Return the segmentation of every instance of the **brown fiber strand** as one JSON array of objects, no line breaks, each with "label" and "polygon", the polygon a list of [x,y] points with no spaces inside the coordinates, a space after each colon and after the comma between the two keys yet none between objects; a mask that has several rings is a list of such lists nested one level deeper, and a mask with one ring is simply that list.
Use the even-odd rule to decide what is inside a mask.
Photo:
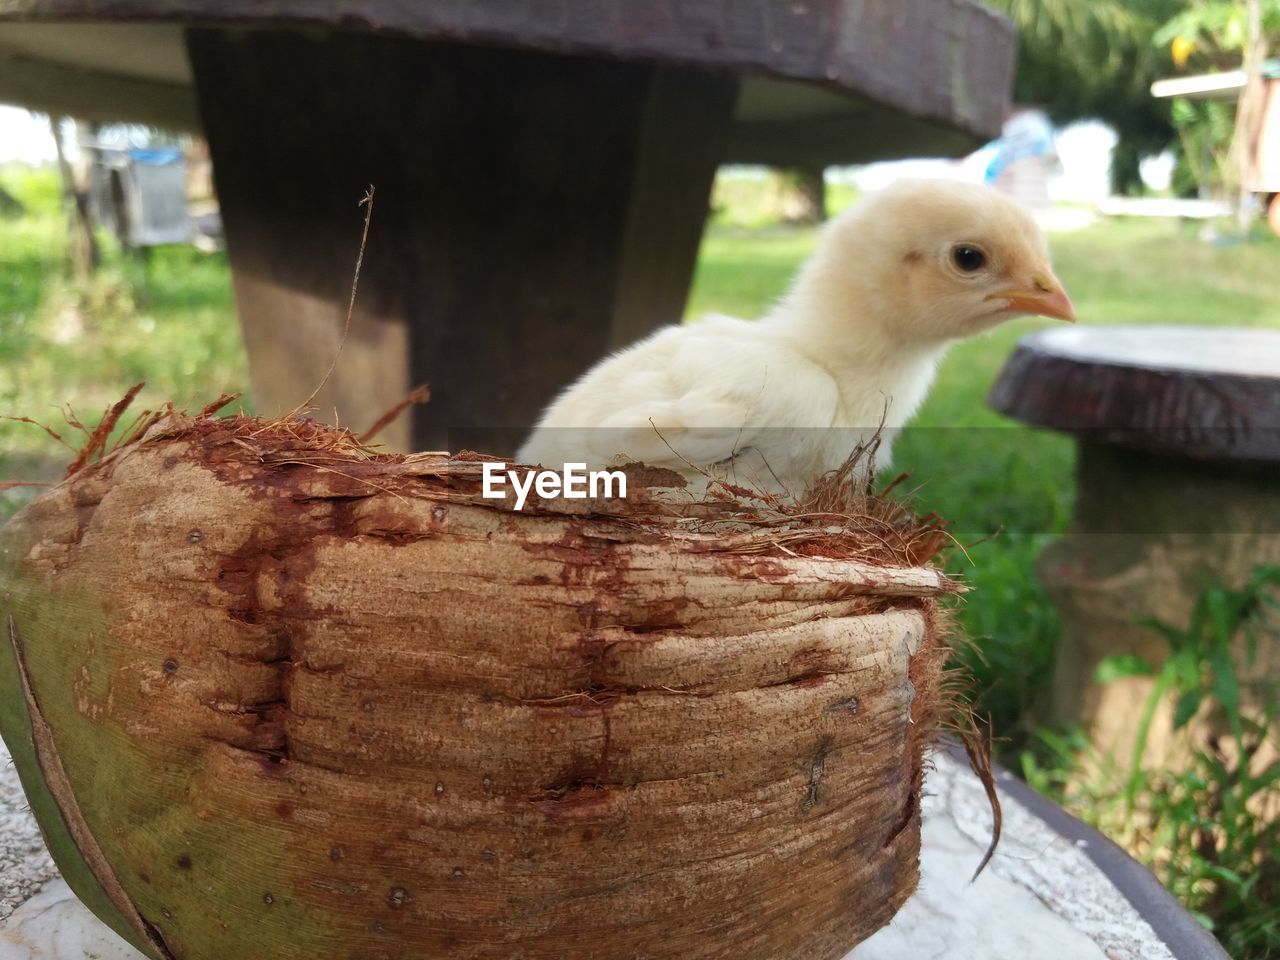
[{"label": "brown fiber strand", "polygon": [[146,384],[140,381],[132,387],[121,400],[107,410],[101,420],[68,468],[65,477],[70,477],[82,469],[91,459],[95,453],[104,453],[106,440],[122,415]]},{"label": "brown fiber strand", "polygon": [[38,427],[55,440],[65,446],[74,451],[74,448],[67,443],[62,436],[46,425],[29,417],[23,417],[4,415],[0,415],[0,420],[30,424]]},{"label": "brown fiber strand", "polygon": [[212,416],[242,396],[241,392],[224,393],[215,400],[206,405],[197,413],[196,417],[207,417]]},{"label": "brown fiber strand", "polygon": [[985,736],[979,728],[971,710],[965,715],[973,724],[968,733],[961,732],[962,742],[971,767],[983,785],[992,813],[992,834],[988,848],[973,874],[970,882],[975,881],[988,864],[996,851],[1002,833],[1002,810],[992,766],[992,744],[989,733]]},{"label": "brown fiber strand", "polygon": [[362,233],[355,265],[353,279],[343,333],[337,350],[329,368],[319,384],[308,398],[291,412],[290,417],[295,416],[310,407],[333,373],[340,359],[349,335],[354,307],[373,209],[375,188],[371,184],[359,205],[366,207]]},{"label": "brown fiber strand", "polygon": [[[951,734],[963,747],[971,769],[982,784],[992,813],[992,831],[989,845],[971,878],[971,882],[981,874],[996,851],[1002,832],[1002,809],[996,786],[993,762],[994,751],[990,718],[982,719],[977,715],[973,701],[973,680],[968,671],[953,663],[945,667],[940,678],[938,731]],[[957,628],[955,610],[941,607],[935,610],[935,628],[940,636],[945,638],[947,651],[953,654],[959,645],[973,646],[973,641]]]},{"label": "brown fiber strand", "polygon": [[359,436],[359,441],[364,444],[370,441],[412,405],[428,403],[430,396],[429,385],[421,384],[389,410],[379,417],[372,426]]}]

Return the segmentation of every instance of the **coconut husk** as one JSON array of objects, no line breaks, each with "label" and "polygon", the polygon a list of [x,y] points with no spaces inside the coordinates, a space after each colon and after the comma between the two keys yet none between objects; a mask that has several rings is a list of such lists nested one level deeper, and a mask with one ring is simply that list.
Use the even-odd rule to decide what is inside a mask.
[{"label": "coconut husk", "polygon": [[937,602],[960,587],[927,563],[944,538],[940,524],[871,494],[855,470],[827,477],[796,503],[722,487],[700,501],[682,497],[678,475],[631,464],[626,500],[537,499],[523,509],[481,495],[482,454],[392,456],[309,418],[216,417],[223,398],[192,417],[169,408],[142,416],[112,449],[100,428],[63,482],[29,504],[0,534],[0,725],[56,860],[79,897],[134,945],[157,960],[516,958],[837,958],[889,920],[917,884],[922,751],[949,710],[943,672],[947,619]]}]

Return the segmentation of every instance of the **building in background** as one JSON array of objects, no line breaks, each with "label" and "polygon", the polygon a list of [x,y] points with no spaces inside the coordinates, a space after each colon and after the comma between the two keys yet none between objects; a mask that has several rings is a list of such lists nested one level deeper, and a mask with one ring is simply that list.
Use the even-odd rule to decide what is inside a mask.
[{"label": "building in background", "polygon": [[165,244],[190,242],[193,229],[187,206],[187,167],[183,149],[177,146],[115,148],[93,143],[80,144],[93,155],[90,171],[90,198],[97,221],[115,234],[122,248],[129,250]]},{"label": "building in background", "polygon": [[[1264,104],[1257,116],[1258,128],[1250,133],[1249,142],[1254,145],[1242,186],[1244,190],[1257,196],[1267,214],[1272,229],[1280,235],[1280,59],[1272,59],[1263,64],[1261,71],[1265,85]],[[1184,97],[1195,100],[1237,100],[1243,93],[1248,79],[1244,69],[1159,80],[1151,85],[1151,94],[1158,98]]]},{"label": "building in background", "polygon": [[993,155],[983,174],[983,180],[1006,193],[1031,210],[1041,212],[1047,210],[1051,203],[1049,181],[1063,171],[1056,148],[1054,128],[1048,116],[1039,108],[1023,108],[1013,112],[1005,122],[1000,139],[995,142]]}]

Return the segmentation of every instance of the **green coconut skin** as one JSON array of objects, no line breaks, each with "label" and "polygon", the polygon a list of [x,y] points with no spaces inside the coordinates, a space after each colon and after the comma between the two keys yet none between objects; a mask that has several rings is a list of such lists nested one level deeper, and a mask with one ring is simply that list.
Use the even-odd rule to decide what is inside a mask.
[{"label": "green coconut skin", "polygon": [[[27,797],[54,859],[74,893],[94,914],[145,955],[160,960],[182,956],[179,945],[189,936],[202,943],[217,943],[227,957],[268,957],[262,942],[263,929],[252,923],[230,925],[199,909],[206,894],[196,864],[211,864],[244,839],[243,829],[182,816],[182,806],[174,802],[187,788],[180,759],[167,749],[134,740],[110,721],[87,721],[74,700],[77,681],[89,676],[90,695],[107,693],[103,680],[118,666],[110,645],[99,642],[111,631],[111,620],[83,589],[41,589],[31,576],[17,572],[10,558],[24,554],[21,520],[0,532],[0,550],[6,561],[0,569],[0,614],[10,641],[0,646],[0,729],[11,752]],[[141,917],[163,937],[161,949],[130,923],[108,894],[73,838],[64,809],[72,804],[89,825],[111,825],[94,833],[110,865],[122,864],[118,877]],[[55,799],[42,771],[19,667],[19,650],[41,716],[52,731],[62,767],[68,771],[74,799]],[[287,863],[282,845],[272,850],[270,829],[256,832],[252,842],[262,850],[264,886],[279,891],[269,906],[259,897],[245,897],[245,909],[265,910],[270,906],[291,914],[286,877],[269,877]],[[109,800],[127,792],[135,800],[123,810]],[[306,940],[306,929],[290,924],[293,940]],[[143,870],[128,866],[140,861],[152,864]],[[147,784],[146,789],[127,789],[126,784]]]},{"label": "green coconut skin", "polygon": [[0,733],[12,757],[32,813],[40,827],[47,846],[63,877],[79,899],[114,931],[140,951],[154,960],[161,960],[147,940],[129,923],[104,890],[75,843],[58,802],[47,785],[37,757],[34,733],[19,666],[19,655],[25,656],[24,636],[36,636],[40,630],[21,611],[32,604],[31,589],[19,589],[13,557],[23,555],[16,525],[0,530],[0,627],[4,632],[4,640],[0,644]]},{"label": "green coconut skin", "polygon": [[[120,585],[121,577],[96,577],[103,564],[69,565],[55,574],[22,559],[48,550],[47,533],[60,530],[59,515],[75,516],[69,490],[35,502],[0,531],[0,728],[53,858],[73,891],[90,910],[143,954],[158,960],[188,957],[185,942],[202,944],[200,955],[269,960],[271,936],[283,937],[303,955],[323,956],[336,940],[324,916],[299,904],[289,891],[297,884],[284,825],[270,820],[257,823],[249,837],[242,822],[210,814],[199,802],[197,785],[207,773],[204,754],[190,745],[165,743],[160,729],[127,731],[115,717],[136,718],[148,684],[131,682],[138,672],[137,652],[116,641],[118,620],[96,596],[95,589]],[[59,766],[67,777],[71,794],[56,797],[37,750],[34,724],[43,721],[51,733]],[[68,825],[78,819],[87,824],[108,869],[95,871]],[[254,861],[255,885],[238,883],[239,871],[223,869],[225,858]],[[112,876],[128,898],[124,908],[107,892]],[[130,907],[142,921],[140,929],[126,917]],[[225,905],[215,913],[204,908],[210,901]],[[164,676],[164,663],[156,662],[153,673]],[[24,672],[34,703],[24,694]]]}]

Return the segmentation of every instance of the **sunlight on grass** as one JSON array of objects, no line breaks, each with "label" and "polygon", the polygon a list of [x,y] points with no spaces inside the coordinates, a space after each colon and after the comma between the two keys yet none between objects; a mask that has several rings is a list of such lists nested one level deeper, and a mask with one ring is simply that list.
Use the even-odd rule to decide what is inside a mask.
[{"label": "sunlight on grass", "polygon": [[758,229],[712,226],[708,230],[703,242],[686,316],[694,320],[705,313],[725,313],[754,320],[785,292],[797,268],[813,249],[817,239],[817,228],[791,228],[779,226]]}]

